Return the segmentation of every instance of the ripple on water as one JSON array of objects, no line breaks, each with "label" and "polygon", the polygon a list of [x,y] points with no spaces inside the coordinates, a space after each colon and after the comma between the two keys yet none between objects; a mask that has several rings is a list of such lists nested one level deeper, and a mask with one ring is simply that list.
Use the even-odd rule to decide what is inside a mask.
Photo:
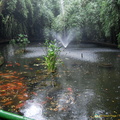
[{"label": "ripple on water", "polygon": [[43,108],[41,104],[40,105],[40,101],[37,101],[36,99],[34,100],[30,100],[26,101],[26,103],[23,109],[20,110],[20,112],[24,114],[25,117],[27,117],[37,120],[46,120],[44,117],[42,111],[43,113]]}]

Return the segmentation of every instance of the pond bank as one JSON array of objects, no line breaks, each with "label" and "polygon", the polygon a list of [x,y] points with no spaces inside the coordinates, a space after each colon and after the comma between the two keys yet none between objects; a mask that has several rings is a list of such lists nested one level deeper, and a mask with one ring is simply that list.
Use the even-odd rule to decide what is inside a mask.
[{"label": "pond bank", "polygon": [[0,44],[4,43],[2,44],[6,43],[9,43],[9,40],[0,40]]},{"label": "pond bank", "polygon": [[115,48],[118,49],[118,45],[110,43],[101,42],[93,41],[90,42],[86,41],[82,41],[81,43],[90,44],[95,44],[100,46],[103,47]]}]

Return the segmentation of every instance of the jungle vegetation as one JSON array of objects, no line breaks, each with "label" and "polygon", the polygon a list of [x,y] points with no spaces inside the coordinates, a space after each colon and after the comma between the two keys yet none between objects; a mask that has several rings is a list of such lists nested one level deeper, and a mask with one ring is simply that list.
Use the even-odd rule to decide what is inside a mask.
[{"label": "jungle vegetation", "polygon": [[63,4],[64,10],[64,14],[60,11],[62,11],[61,6],[61,0],[0,0],[0,40],[11,39],[15,38],[18,34],[24,34],[28,35],[29,39],[35,40],[40,38],[41,42],[47,38],[45,37],[50,37],[50,32],[48,32],[52,30],[59,31],[63,31],[63,29],[79,28],[81,34],[79,36],[81,40],[104,42],[115,44],[118,44],[119,48],[120,46],[120,0],[64,0],[62,4]]}]

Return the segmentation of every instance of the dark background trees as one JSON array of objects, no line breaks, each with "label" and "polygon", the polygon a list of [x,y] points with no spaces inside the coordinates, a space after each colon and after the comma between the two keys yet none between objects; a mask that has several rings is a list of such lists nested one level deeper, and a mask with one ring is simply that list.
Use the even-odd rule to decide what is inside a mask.
[{"label": "dark background trees", "polygon": [[65,29],[78,28],[80,32],[79,39],[89,41],[105,42],[115,44],[120,44],[120,0],[64,0],[63,3],[64,11],[64,15],[62,14],[61,9],[61,1],[53,0],[5,0],[0,0],[0,39],[3,40],[7,39],[9,40],[15,37],[19,34],[27,34],[31,40],[36,41],[34,40],[44,41],[44,39],[50,35],[50,31],[53,30],[58,31],[62,31]]}]

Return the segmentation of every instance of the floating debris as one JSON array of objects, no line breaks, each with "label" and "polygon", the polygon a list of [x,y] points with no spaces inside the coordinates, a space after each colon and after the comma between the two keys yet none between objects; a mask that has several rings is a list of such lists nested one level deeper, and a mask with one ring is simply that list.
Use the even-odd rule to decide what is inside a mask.
[{"label": "floating debris", "polygon": [[103,63],[97,66],[100,66],[98,67],[109,68],[113,68],[113,65],[109,63]]}]

